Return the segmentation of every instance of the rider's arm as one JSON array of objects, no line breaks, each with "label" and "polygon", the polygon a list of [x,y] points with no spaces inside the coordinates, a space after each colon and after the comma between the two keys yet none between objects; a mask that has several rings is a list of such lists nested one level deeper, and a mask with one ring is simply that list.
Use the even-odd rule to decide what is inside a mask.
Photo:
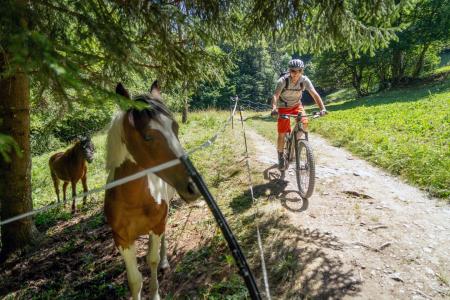
[{"label": "rider's arm", "polygon": [[276,110],[277,108],[277,103],[279,99],[281,92],[282,91],[276,91],[273,96],[272,103],[272,110]]},{"label": "rider's arm", "polygon": [[321,111],[325,111],[326,109],[320,96],[314,88],[313,86],[312,88],[308,90],[308,91]]},{"label": "rider's arm", "polygon": [[272,102],[272,111],[276,111],[277,107],[277,102],[279,101],[280,97],[281,94],[285,85],[285,81],[284,77],[281,77],[277,82],[277,84],[273,95]]}]

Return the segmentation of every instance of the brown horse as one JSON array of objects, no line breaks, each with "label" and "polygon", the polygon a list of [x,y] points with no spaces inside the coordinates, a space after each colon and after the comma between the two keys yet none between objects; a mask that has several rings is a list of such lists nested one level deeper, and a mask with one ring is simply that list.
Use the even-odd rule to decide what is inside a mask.
[{"label": "brown horse", "polygon": [[[106,191],[105,196],[105,214],[108,223],[111,227],[115,244],[124,260],[127,272],[128,283],[133,299],[140,299],[142,284],[142,276],[138,269],[136,255],[135,241],[140,235],[149,234],[147,261],[151,271],[150,291],[152,300],[159,299],[157,273],[158,267],[165,268],[169,267],[166,252],[166,244],[164,236],[168,213],[169,202],[173,196],[175,191],[187,202],[193,201],[199,197],[199,193],[190,178],[184,165],[178,164],[155,174],[135,180]],[[142,102],[146,108],[141,110],[133,109],[118,113],[112,121],[107,137],[107,152],[106,167],[109,172],[108,182],[119,179],[143,170],[183,156],[184,152],[178,139],[178,124],[162,102],[157,81],[152,84],[149,94],[133,97],[137,101]],[[130,99],[128,91],[119,83],[116,88],[116,93]]]},{"label": "brown horse", "polygon": [[[72,189],[72,197],[76,196],[76,184],[81,178],[84,193],[88,191],[87,182],[87,166],[86,162],[92,162],[95,149],[90,137],[81,137],[75,144],[75,145],[64,152],[59,152],[51,156],[49,160],[49,165],[54,186],[57,197],[58,203],[60,202],[59,191],[59,181],[63,180],[63,199],[66,203],[66,188],[70,181]],[[75,203],[75,198],[72,199],[72,213],[75,213],[76,208]],[[86,195],[83,199],[83,205],[86,201]]]}]

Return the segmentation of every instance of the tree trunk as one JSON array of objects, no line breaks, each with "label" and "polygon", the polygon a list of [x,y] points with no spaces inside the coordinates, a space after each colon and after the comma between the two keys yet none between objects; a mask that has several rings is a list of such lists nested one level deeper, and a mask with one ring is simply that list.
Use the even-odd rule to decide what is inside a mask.
[{"label": "tree trunk", "polygon": [[417,78],[420,74],[421,71],[423,67],[424,59],[427,49],[428,51],[429,45],[430,44],[425,44],[424,43],[423,48],[419,56],[419,58],[416,64],[415,69],[412,76],[413,78]]},{"label": "tree trunk", "polygon": [[[13,150],[9,154],[11,160],[7,162],[0,158],[0,202],[1,206],[0,219],[4,220],[32,210],[31,187],[31,164],[30,141],[30,108],[29,79],[25,73],[18,71],[15,74],[0,78],[0,132],[10,135],[17,143],[20,149],[20,154]],[[2,226],[1,229],[1,250],[0,261],[5,258],[13,251],[26,245],[32,240],[35,229],[31,216]],[[6,65],[6,55],[0,56],[0,72],[4,72]]]},{"label": "tree trunk", "polygon": [[362,92],[361,85],[361,77],[358,73],[357,67],[354,64],[352,67],[351,65],[352,80],[352,84],[355,89],[357,93],[357,96],[360,97],[364,96],[364,93]]},{"label": "tree trunk", "polygon": [[379,81],[379,86],[378,91],[380,91],[384,90],[388,88],[388,79],[386,75],[386,69],[382,66],[377,68],[377,72]]},{"label": "tree trunk", "polygon": [[404,77],[404,52],[400,49],[395,49],[394,47],[393,51],[392,60],[392,83],[394,86],[399,84]]},{"label": "tree trunk", "polygon": [[187,121],[189,105],[188,93],[187,92],[188,82],[183,82],[182,87],[183,91],[182,95],[183,99],[183,103],[182,118],[182,122],[184,125]]},{"label": "tree trunk", "polygon": [[188,100],[186,97],[183,101],[184,103],[182,113],[182,122],[184,125],[187,121],[188,111],[189,106],[188,104]]}]

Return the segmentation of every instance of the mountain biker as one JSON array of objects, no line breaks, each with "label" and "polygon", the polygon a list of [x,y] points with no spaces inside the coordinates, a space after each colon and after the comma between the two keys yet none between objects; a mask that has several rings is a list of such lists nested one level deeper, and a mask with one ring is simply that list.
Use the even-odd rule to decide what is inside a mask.
[{"label": "mountain biker", "polygon": [[[326,109],[320,96],[315,89],[309,78],[303,74],[304,69],[305,67],[303,61],[299,59],[291,59],[288,65],[289,69],[289,73],[280,77],[275,90],[272,101],[272,115],[277,114],[277,107],[278,109],[278,114],[277,127],[278,133],[277,146],[279,165],[277,166],[281,169],[284,168],[285,161],[284,163],[283,151],[285,135],[291,131],[290,123],[290,119],[281,118],[280,115],[285,114],[293,114],[297,115],[301,110],[303,116],[305,113],[301,101],[303,91],[307,90],[314,100],[320,109],[320,115],[323,115],[327,113]],[[307,127],[308,120],[305,116],[301,121]]]}]

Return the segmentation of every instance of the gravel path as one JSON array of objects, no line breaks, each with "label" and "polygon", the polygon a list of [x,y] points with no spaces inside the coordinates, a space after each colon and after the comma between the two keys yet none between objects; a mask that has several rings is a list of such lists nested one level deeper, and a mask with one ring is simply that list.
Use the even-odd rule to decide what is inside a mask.
[{"label": "gravel path", "polygon": [[[358,293],[341,295],[344,298],[379,299],[450,299],[450,206],[442,200],[431,198],[425,193],[409,185],[347,152],[343,149],[331,146],[327,141],[316,135],[311,134],[310,139],[316,161],[316,185],[314,195],[307,201],[290,201],[289,191],[296,190],[296,180],[292,169],[287,171],[284,179],[287,185],[275,197],[281,201],[272,201],[265,209],[282,209],[293,225],[321,235],[328,235],[338,246],[321,248],[331,256],[338,258],[343,264],[342,268],[351,271],[354,280],[359,282]],[[252,155],[253,163],[266,165],[266,178],[268,182],[279,180],[280,174],[276,167],[276,158],[275,145],[249,128],[247,135],[252,147]],[[310,266],[310,271],[323,272],[323,270],[313,270],[315,266]]]}]

